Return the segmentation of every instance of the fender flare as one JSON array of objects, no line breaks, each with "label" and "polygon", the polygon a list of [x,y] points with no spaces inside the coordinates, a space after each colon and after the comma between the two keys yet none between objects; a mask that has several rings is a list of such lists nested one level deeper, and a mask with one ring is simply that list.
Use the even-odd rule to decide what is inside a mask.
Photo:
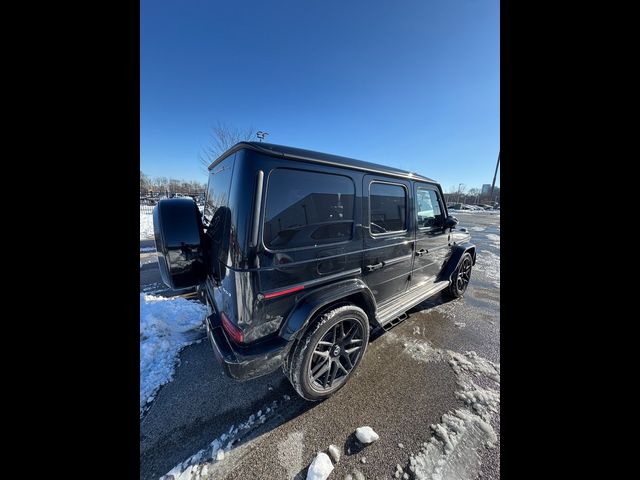
[{"label": "fender flare", "polygon": [[443,269],[438,277],[438,281],[443,281],[450,280],[452,275],[457,268],[463,256],[467,252],[471,254],[473,265],[476,263],[476,247],[474,244],[466,243],[461,245],[456,245],[453,249],[450,257],[444,269]]},{"label": "fender flare", "polygon": [[368,286],[360,279],[350,279],[334,283],[316,289],[305,296],[299,301],[283,323],[281,327],[279,335],[287,340],[293,340],[297,338],[299,333],[303,331],[314,316],[323,308],[330,304],[354,294],[361,294],[365,303],[364,309],[368,316],[371,324],[375,323],[375,319],[376,303],[373,295]]}]

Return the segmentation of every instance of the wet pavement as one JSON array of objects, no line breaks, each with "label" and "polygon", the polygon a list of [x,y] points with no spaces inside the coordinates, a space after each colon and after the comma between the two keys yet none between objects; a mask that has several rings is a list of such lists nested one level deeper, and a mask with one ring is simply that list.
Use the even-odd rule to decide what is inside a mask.
[{"label": "wet pavement", "polygon": [[[463,298],[451,301],[439,295],[411,309],[406,320],[373,340],[353,378],[334,396],[321,403],[309,403],[299,398],[281,371],[247,382],[237,382],[226,377],[216,362],[206,339],[182,350],[173,381],[162,387],[140,423],[140,479],[156,479],[259,411],[271,407],[271,413],[238,437],[232,448],[221,461],[210,465],[208,474],[200,478],[249,479],[277,479],[306,478],[306,470],[318,451],[325,451],[332,443],[343,453],[329,478],[393,478],[398,463],[407,473],[410,453],[417,453],[423,443],[431,437],[430,425],[439,423],[442,415],[464,405],[456,396],[456,376],[447,362],[419,362],[407,354],[406,342],[425,343],[433,348],[462,353],[472,351],[496,364],[500,364],[500,263],[500,216],[480,213],[456,213],[462,227],[468,228],[479,251],[469,287]],[[157,294],[166,293],[151,253],[141,251],[141,291]],[[498,435],[496,448],[480,448],[481,479],[499,479],[499,419],[497,415],[492,425]],[[380,436],[379,441],[363,448],[352,438],[355,428],[370,425]]]}]

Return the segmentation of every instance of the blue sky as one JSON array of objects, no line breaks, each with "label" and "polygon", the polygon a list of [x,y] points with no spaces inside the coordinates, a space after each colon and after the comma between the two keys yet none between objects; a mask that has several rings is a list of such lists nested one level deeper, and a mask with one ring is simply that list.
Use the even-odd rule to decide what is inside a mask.
[{"label": "blue sky", "polygon": [[210,128],[219,121],[241,128],[250,126],[270,133],[269,142],[337,154],[411,170],[440,181],[445,191],[461,182],[469,188],[491,182],[499,149],[499,0],[414,0],[392,1],[331,0],[215,1],[142,0],[140,6],[140,169],[148,175],[206,181],[198,156],[210,140]]}]

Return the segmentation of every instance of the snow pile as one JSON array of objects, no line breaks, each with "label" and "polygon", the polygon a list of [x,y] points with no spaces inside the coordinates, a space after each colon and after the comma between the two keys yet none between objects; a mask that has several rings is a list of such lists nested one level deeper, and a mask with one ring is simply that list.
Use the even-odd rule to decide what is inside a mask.
[{"label": "snow pile", "polygon": [[355,434],[357,438],[361,443],[365,444],[369,444],[374,442],[378,440],[379,436],[371,427],[367,426],[363,426],[356,429]]},{"label": "snow pile", "polygon": [[480,470],[480,458],[479,449],[483,443],[490,445],[497,440],[492,427],[478,416],[464,409],[459,409],[443,415],[440,424],[432,425],[433,435],[429,441],[424,444],[419,453],[411,457],[409,469],[414,473],[414,478],[421,480],[438,480],[446,478],[476,478]]},{"label": "snow pile", "polygon": [[235,445],[245,438],[255,429],[266,422],[268,418],[275,416],[276,412],[290,397],[284,395],[284,400],[275,400],[251,416],[245,421],[236,426],[232,425],[227,432],[212,441],[209,445],[176,466],[160,478],[160,480],[202,480],[214,474],[218,464],[226,458]]},{"label": "snow pile", "polygon": [[[480,471],[480,448],[484,445],[492,449],[497,442],[497,436],[491,424],[493,416],[497,414],[500,401],[499,385],[500,381],[500,366],[479,356],[474,352],[459,353],[448,350],[435,349],[427,343],[412,340],[405,344],[407,352],[417,360],[426,362],[439,361],[447,361],[455,373],[460,390],[456,391],[456,397],[463,401],[466,407],[448,412],[442,416],[440,423],[430,426],[433,434],[416,455],[410,455],[409,468],[417,480],[440,480],[450,478],[476,478]],[[478,386],[474,380],[480,380],[483,384],[493,382],[494,388]]]},{"label": "snow pile", "polygon": [[201,326],[206,310],[205,305],[178,297],[169,298],[140,294],[140,414],[142,415],[145,406],[152,401],[159,387],[171,380],[180,350],[198,339],[202,336],[194,330]]},{"label": "snow pile", "polygon": [[477,271],[482,272],[493,285],[499,288],[500,286],[500,256],[488,251],[480,251],[477,256],[475,268]]},{"label": "snow pile", "polygon": [[328,450],[329,454],[331,457],[334,463],[338,463],[341,457],[340,451],[339,451],[338,447],[332,444],[333,445],[329,445]]},{"label": "snow pile", "polygon": [[308,480],[325,480],[328,478],[334,467],[328,455],[323,452],[319,452],[309,467],[306,478]]},{"label": "snow pile", "polygon": [[140,214],[140,240],[149,239],[154,238],[153,219],[153,215],[148,213],[144,213],[141,209]]}]

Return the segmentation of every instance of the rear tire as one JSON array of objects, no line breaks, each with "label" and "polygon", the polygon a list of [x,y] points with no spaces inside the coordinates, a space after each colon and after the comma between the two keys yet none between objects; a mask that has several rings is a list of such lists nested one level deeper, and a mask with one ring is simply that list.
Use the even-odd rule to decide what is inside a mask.
[{"label": "rear tire", "polygon": [[450,284],[447,291],[448,295],[452,298],[457,298],[462,297],[467,288],[470,280],[473,261],[471,255],[468,253],[464,253],[456,269],[452,275]]},{"label": "rear tire", "polygon": [[296,391],[303,398],[309,401],[318,401],[329,397],[343,387],[353,374],[365,353],[369,338],[369,324],[367,314],[361,309],[353,305],[345,305],[325,312],[314,319],[285,361],[286,365],[284,370]]}]

